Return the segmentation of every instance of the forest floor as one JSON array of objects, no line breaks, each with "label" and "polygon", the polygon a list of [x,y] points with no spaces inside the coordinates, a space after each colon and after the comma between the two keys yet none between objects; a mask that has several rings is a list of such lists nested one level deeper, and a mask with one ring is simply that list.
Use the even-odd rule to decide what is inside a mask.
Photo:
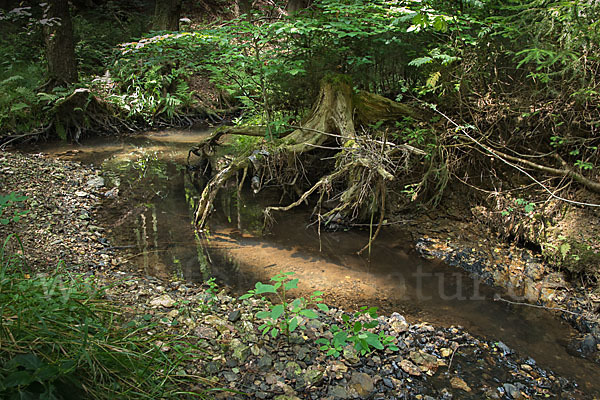
[{"label": "forest floor", "polygon": [[[103,197],[114,195],[103,186],[98,171],[75,162],[53,160],[42,156],[3,152],[0,156],[0,178],[3,194],[15,191],[28,196],[26,206],[31,212],[18,223],[0,227],[0,236],[5,237],[13,231],[20,235],[31,274],[52,272],[62,260],[65,270],[83,273],[93,278],[98,286],[109,286],[106,299],[121,307],[123,323],[142,318],[159,323],[144,334],[152,335],[158,329],[168,330],[183,343],[198,344],[207,355],[184,367],[188,373],[201,376],[193,390],[224,388],[233,390],[214,392],[217,398],[337,399],[356,398],[390,399],[397,398],[497,398],[516,399],[542,396],[561,398],[594,398],[583,393],[571,382],[537,366],[534,360],[516,353],[501,342],[488,341],[473,336],[459,327],[439,328],[426,323],[410,324],[399,314],[378,318],[376,330],[392,336],[399,350],[384,349],[362,356],[348,346],[339,358],[327,357],[315,342],[319,338],[332,339],[332,324],[342,325],[343,311],[331,308],[328,312],[319,312],[319,318],[305,322],[299,334],[276,338],[261,336],[254,313],[267,308],[263,300],[236,300],[224,289],[217,293],[209,286],[145,276],[116,248],[112,247],[96,216]],[[175,351],[163,346],[164,352]]]}]

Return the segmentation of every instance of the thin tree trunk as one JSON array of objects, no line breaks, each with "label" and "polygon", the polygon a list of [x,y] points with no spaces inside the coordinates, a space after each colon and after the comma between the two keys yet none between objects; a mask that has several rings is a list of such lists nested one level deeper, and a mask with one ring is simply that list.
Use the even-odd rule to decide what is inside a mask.
[{"label": "thin tree trunk", "polygon": [[46,55],[48,66],[49,87],[73,83],[78,80],[77,68],[77,64],[75,56],[73,31],[68,2],[67,0],[49,0],[45,10],[45,17],[48,21],[44,28]]},{"label": "thin tree trunk", "polygon": [[162,30],[179,31],[179,22],[182,4],[182,0],[156,0],[153,24],[153,30]]},{"label": "thin tree trunk", "polygon": [[308,7],[310,3],[310,0],[289,0],[286,8],[287,12],[291,14],[299,11]]}]

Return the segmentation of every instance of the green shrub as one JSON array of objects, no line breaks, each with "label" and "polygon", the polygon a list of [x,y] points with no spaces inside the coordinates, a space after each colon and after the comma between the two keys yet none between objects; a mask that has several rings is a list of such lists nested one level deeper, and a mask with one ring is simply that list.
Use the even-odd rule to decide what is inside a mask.
[{"label": "green shrub", "polygon": [[[150,336],[145,332],[157,326],[157,322],[142,319],[125,324],[117,308],[103,299],[105,288],[96,287],[91,277],[70,273],[59,267],[54,273],[30,276],[20,258],[5,254],[6,243],[0,255],[2,262],[0,270],[0,339],[2,346],[0,353],[0,398],[13,398],[77,399],[84,398],[110,399],[117,398],[178,398],[183,387],[192,380],[180,372],[181,364],[194,356],[194,349],[160,333]],[[168,356],[155,344],[159,340],[167,344],[174,350]]]},{"label": "green shrub", "polygon": [[151,123],[158,117],[172,118],[175,114],[182,113],[192,108],[195,104],[193,93],[189,87],[188,80],[193,73],[201,71],[201,64],[209,48],[209,36],[198,33],[183,32],[185,33],[168,33],[147,37],[138,41],[122,44],[116,53],[114,65],[110,70],[111,76],[117,87],[107,98],[116,104],[127,112],[129,117],[144,119],[147,123]]}]

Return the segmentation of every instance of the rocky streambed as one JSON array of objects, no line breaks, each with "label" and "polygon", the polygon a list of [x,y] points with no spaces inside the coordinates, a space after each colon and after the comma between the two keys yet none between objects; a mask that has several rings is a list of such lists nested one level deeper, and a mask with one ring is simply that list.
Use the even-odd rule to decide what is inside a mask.
[{"label": "rocky streambed", "polygon": [[503,300],[521,306],[532,305],[545,308],[556,312],[578,329],[583,334],[569,344],[570,350],[600,364],[600,321],[598,311],[600,299],[597,294],[591,293],[583,287],[579,287],[568,282],[563,273],[545,263],[541,257],[525,249],[517,249],[504,245],[497,245],[491,253],[485,249],[474,248],[458,241],[427,237],[421,237],[416,242],[416,248],[423,257],[443,261],[449,265],[461,268],[478,277],[491,286],[497,286],[506,289],[508,298]]},{"label": "rocky streambed", "polygon": [[[20,234],[31,273],[40,273],[55,268],[60,259],[66,269],[87,274],[100,285],[111,285],[106,296],[121,307],[124,322],[139,323],[141,332],[150,336],[159,329],[171,331],[185,347],[185,343],[202,347],[207,355],[184,367],[187,372],[198,376],[198,385],[190,390],[229,388],[232,392],[216,391],[217,398],[276,398],[283,399],[306,398],[316,399],[371,398],[497,398],[512,399],[538,397],[571,398],[594,398],[594,393],[579,388],[576,383],[542,368],[531,358],[516,353],[503,343],[475,337],[460,327],[436,327],[426,323],[409,324],[399,313],[377,318],[378,324],[372,331],[392,336],[398,350],[385,349],[362,355],[347,347],[338,358],[326,356],[316,343],[318,338],[331,339],[333,325],[341,325],[344,311],[332,308],[327,312],[319,312],[318,319],[304,320],[298,334],[275,338],[261,335],[258,327],[263,321],[256,318],[256,312],[266,310],[266,301],[253,299],[239,301],[225,290],[217,291],[209,286],[149,276],[129,261],[121,249],[114,247],[96,218],[103,197],[119,195],[104,186],[98,170],[73,162],[54,160],[42,156],[2,152],[0,156],[0,170],[3,193],[16,191],[28,196],[27,207],[31,212],[15,226],[0,228],[3,237],[14,230]],[[175,351],[163,346],[164,352]]]}]

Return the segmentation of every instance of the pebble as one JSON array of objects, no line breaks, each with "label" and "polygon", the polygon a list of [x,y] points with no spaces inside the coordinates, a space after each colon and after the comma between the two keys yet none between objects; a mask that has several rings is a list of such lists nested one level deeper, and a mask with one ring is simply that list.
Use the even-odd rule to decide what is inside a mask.
[{"label": "pebble", "polygon": [[168,295],[166,294],[161,296],[160,296],[151,300],[150,303],[151,306],[158,306],[162,307],[169,308],[173,307],[175,303],[175,300]]},{"label": "pebble", "polygon": [[469,386],[464,380],[459,377],[456,377],[456,376],[451,378],[450,383],[452,387],[453,388],[462,390],[466,392],[471,392],[472,390]]},{"label": "pebble", "polygon": [[[382,323],[373,330],[391,335],[398,339],[399,351],[377,350],[371,354],[361,355],[351,346],[345,347],[341,358],[326,357],[315,342],[320,337],[331,337],[330,325],[342,326],[341,311],[332,309],[317,320],[308,321],[301,333],[287,338],[283,335],[277,338],[261,335],[258,326],[263,322],[255,318],[256,312],[267,307],[262,300],[240,302],[225,293],[220,293],[214,297],[214,311],[201,306],[206,292],[201,286],[185,283],[186,290],[179,291],[182,283],[175,285],[128,269],[121,254],[105,249],[103,254],[98,254],[93,246],[106,246],[98,240],[89,240],[90,229],[102,235],[108,233],[95,222],[94,208],[100,194],[86,184],[96,173],[77,164],[47,160],[42,157],[15,156],[14,164],[22,163],[23,171],[30,167],[43,172],[45,168],[54,172],[48,174],[36,173],[34,178],[22,175],[21,167],[15,169],[13,186],[35,179],[47,179],[42,193],[34,194],[35,185],[25,187],[37,204],[49,204],[60,220],[64,234],[45,234],[42,239],[27,239],[36,257],[43,259],[55,247],[60,247],[70,265],[104,265],[95,273],[100,282],[111,284],[106,294],[123,305],[123,313],[133,320],[155,323],[166,316],[179,324],[151,324],[152,328],[140,332],[150,337],[160,330],[167,330],[174,335],[191,340],[203,349],[195,362],[185,366],[186,371],[209,378],[207,387],[225,387],[250,394],[249,398],[312,399],[339,399],[358,398],[397,399],[403,398],[438,399],[461,398],[471,388],[493,388],[484,393],[498,395],[498,388],[514,398],[523,392],[530,398],[545,397],[550,387],[565,398],[582,396],[567,379],[549,378],[556,375],[537,366],[533,360],[523,358],[498,343],[494,352],[494,344],[471,336],[461,328],[442,328],[424,324],[410,324],[398,312],[378,320]],[[462,346],[453,359],[452,369],[460,372],[461,377],[454,376],[449,383],[443,361],[434,355],[449,358],[458,345]],[[65,166],[71,169],[63,175],[76,178],[76,185],[67,184],[68,179],[52,180],[52,173],[64,173]],[[537,379],[513,374],[518,365],[529,365],[528,375],[537,375]],[[184,300],[189,302],[183,315],[172,307]],[[498,374],[512,377],[510,382],[500,383]],[[493,359],[493,368],[480,360]],[[85,212],[89,221],[79,218]],[[485,395],[482,391],[476,393],[479,398]],[[52,233],[59,228],[50,225]]]},{"label": "pebble", "polygon": [[235,322],[239,320],[241,315],[241,311],[238,309],[229,313],[228,320],[231,322]]}]

